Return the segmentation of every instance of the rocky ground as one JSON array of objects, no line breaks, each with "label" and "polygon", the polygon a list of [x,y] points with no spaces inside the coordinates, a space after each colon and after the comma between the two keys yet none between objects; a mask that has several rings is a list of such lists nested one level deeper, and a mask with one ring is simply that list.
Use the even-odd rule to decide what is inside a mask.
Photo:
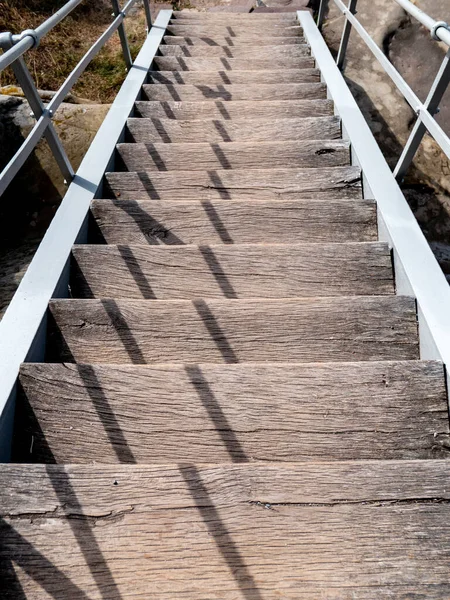
[{"label": "rocky ground", "polygon": [[[0,311],[6,307],[35,251],[64,193],[64,183],[44,141],[27,163],[21,175],[2,198],[0,209]],[[358,17],[393,63],[420,97],[424,99],[445,52],[441,45],[431,40],[427,31],[409,19],[393,0],[359,0]],[[354,32],[350,40],[345,76],[390,164],[394,165],[408,136],[415,115]],[[450,275],[450,166],[431,138],[426,137],[416,161],[405,180],[404,192],[445,273]],[[81,104],[65,103],[55,117],[55,125],[76,168],[79,164],[110,105],[86,103],[81,99]],[[16,95],[20,91],[3,88],[4,94],[0,96],[0,167],[4,165],[33,126],[27,103]],[[179,0],[174,7],[213,11],[296,10],[309,6],[308,0]],[[323,32],[332,51],[337,52],[343,21],[331,0]],[[416,0],[417,4],[435,18],[450,21],[450,5],[447,0]],[[444,99],[438,121],[450,134],[450,90]],[[152,7],[154,16],[162,8],[171,8],[172,4],[158,4]],[[315,9],[316,0],[311,0],[311,7]]]}]

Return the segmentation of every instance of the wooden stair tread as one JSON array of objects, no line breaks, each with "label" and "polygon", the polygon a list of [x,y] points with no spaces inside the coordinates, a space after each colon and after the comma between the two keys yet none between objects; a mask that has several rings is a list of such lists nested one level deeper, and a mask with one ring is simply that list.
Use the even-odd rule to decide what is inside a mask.
[{"label": "wooden stair tread", "polygon": [[[255,36],[236,37],[232,37],[225,35],[223,37],[206,35],[200,36],[178,36],[170,35],[164,37],[164,44],[168,45],[189,46],[205,46],[209,47],[222,46],[228,46],[232,48],[239,48],[243,46],[249,46],[257,44]],[[305,44],[305,40],[303,36],[292,37],[285,37],[281,36],[260,37],[258,41],[258,46],[272,46]]]},{"label": "wooden stair tread", "polygon": [[252,24],[245,24],[227,25],[219,23],[205,23],[169,24],[166,30],[166,35],[186,36],[193,36],[197,37],[207,35],[212,36],[237,38],[242,37],[248,38],[253,35],[256,38],[264,36],[269,37],[273,36],[277,37],[281,36],[286,37],[294,36],[295,37],[304,35],[301,27],[296,25],[261,22]]},{"label": "wooden stair tread", "polygon": [[[135,106],[135,116],[159,119],[202,120],[208,119],[231,120],[239,119],[242,123],[243,119],[255,119],[255,104],[251,101],[239,101],[239,103],[207,100],[206,101],[184,102],[167,101],[163,102],[153,101],[136,101]],[[268,123],[273,119],[277,119],[333,116],[333,102],[329,100],[317,99],[313,100],[306,99],[293,101],[286,100],[268,101],[258,101],[257,120],[266,119]],[[196,76],[197,72],[183,72],[177,74],[182,77],[189,74]],[[223,72],[225,77],[229,73],[231,72]]]},{"label": "wooden stair tread", "polygon": [[223,14],[215,12],[200,12],[183,9],[181,10],[172,12],[171,22],[181,22],[185,20],[189,22],[199,21],[204,22],[222,21],[227,23],[240,22],[244,23],[248,22],[253,23],[257,23],[266,21],[271,22],[275,22],[279,21],[283,23],[290,22],[294,24],[298,24],[298,20],[295,13],[282,13],[276,14],[251,12],[253,13],[229,13]]},{"label": "wooden stair tread", "polygon": [[293,69],[270,71],[227,71],[223,70],[219,71],[151,71],[148,76],[151,83],[205,85],[209,86],[214,85],[244,85],[271,82],[271,84],[280,83],[290,84],[301,83],[312,83],[320,81],[320,72],[316,69],[313,68],[309,69]]},{"label": "wooden stair tread", "polygon": [[152,144],[134,143],[119,144],[116,149],[126,171],[159,171],[188,170],[197,171],[213,169],[227,169],[244,168],[248,169],[294,167],[328,167],[341,166],[350,164],[350,145],[344,141],[322,141],[244,142],[226,142],[214,144],[204,143],[179,143],[175,144],[161,143]]},{"label": "wooden stair tread", "polygon": [[334,363],[314,364],[168,365],[158,366],[26,364],[22,367],[20,380],[23,397],[18,401],[14,461],[73,463],[97,461],[102,463],[123,462],[156,463],[181,462],[220,462],[389,459],[434,458],[448,456],[449,430],[444,370],[441,363],[408,361],[404,362]]},{"label": "wooden stair tread", "polygon": [[160,46],[159,51],[162,56],[189,57],[212,57],[216,56],[220,57],[237,58],[253,58],[257,59],[266,58],[296,58],[310,55],[310,50],[307,44],[259,46],[255,41],[255,45],[242,45],[238,47],[229,45],[221,46],[190,46],[166,45]]},{"label": "wooden stair tread", "polygon": [[[215,85],[166,84],[147,84],[143,86],[143,94],[148,100],[159,101],[186,101],[211,99],[215,100],[230,101],[252,100],[251,101],[267,100],[326,99],[326,85],[322,83],[274,84],[222,84]],[[255,105],[255,115],[258,109]]]},{"label": "wooden stair tread", "polygon": [[105,174],[105,191],[110,197],[135,200],[157,199],[166,200],[209,200],[219,198],[254,199],[265,199],[288,198],[301,199],[313,198],[318,199],[340,199],[357,200],[361,198],[361,189],[360,168],[351,166],[299,169],[280,168],[268,169],[219,169],[207,171],[133,172],[111,172]]},{"label": "wooden stair tread", "polygon": [[316,63],[313,58],[304,56],[295,58],[289,57],[245,58],[230,58],[225,56],[213,58],[205,57],[185,57],[163,56],[156,56],[153,62],[159,70],[189,71],[236,70],[258,70],[314,68]]},{"label": "wooden stair tread", "polygon": [[102,237],[109,244],[128,243],[155,244],[262,243],[329,242],[356,242],[373,241],[377,239],[376,203],[369,201],[350,202],[343,200],[327,200],[326,205],[322,201],[306,200],[251,200],[221,200],[201,201],[158,201],[94,200],[91,205],[91,212]]},{"label": "wooden stair tread", "polygon": [[[161,118],[128,118],[127,123],[127,132],[126,141],[131,142],[156,143],[158,142],[175,143],[233,142],[257,140],[264,141],[341,139],[340,118],[335,116],[288,118],[280,118],[269,120],[258,115],[252,118],[236,117],[228,118],[184,120]],[[225,115],[232,115],[237,113],[228,112],[228,108],[232,106],[234,102],[224,102]],[[254,110],[256,104],[252,102]],[[235,108],[239,108],[238,102]]]},{"label": "wooden stair tread", "polygon": [[72,250],[71,290],[73,298],[111,298],[184,299],[215,298],[273,298],[394,294],[394,288],[390,252],[386,243],[324,244],[281,244],[267,245],[231,244],[192,246],[155,246],[143,245],[123,246],[101,245],[76,245]]},{"label": "wooden stair tread", "polygon": [[383,360],[410,360],[419,358],[415,301],[411,298],[395,296],[361,296],[350,297],[268,300],[114,300],[53,300],[50,304],[50,312],[47,357],[48,362],[150,363],[161,362],[245,362],[249,361],[304,362]]},{"label": "wooden stair tread", "polygon": [[150,589],[152,598],[168,600],[214,598],[233,600],[239,597],[268,598],[278,595],[288,599],[319,600],[328,597],[368,600],[420,596],[429,600],[442,600],[450,595],[448,541],[450,534],[450,484],[447,460],[420,461],[376,461],[288,464],[198,466],[190,465],[0,465],[1,547],[0,575],[6,599],[16,590],[31,598],[147,598]]}]

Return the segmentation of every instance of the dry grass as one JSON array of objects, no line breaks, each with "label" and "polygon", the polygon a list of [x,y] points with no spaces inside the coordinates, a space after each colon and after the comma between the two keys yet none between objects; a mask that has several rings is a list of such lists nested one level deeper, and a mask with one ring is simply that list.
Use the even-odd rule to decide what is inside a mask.
[{"label": "dry grass", "polygon": [[[56,90],[97,38],[101,35],[113,19],[110,0],[86,0],[45,37],[38,48],[27,53],[26,61],[38,88],[46,90]],[[110,102],[115,96],[126,74],[125,65],[117,32],[92,62],[72,91],[77,95],[99,102]],[[6,30],[18,33],[25,29],[35,27],[65,3],[65,0],[2,0],[0,4],[0,31]],[[136,55],[145,37],[145,17],[143,9],[139,8],[126,20],[125,25],[133,58]],[[0,86],[13,85],[17,83],[12,72],[8,69],[0,74]]]}]

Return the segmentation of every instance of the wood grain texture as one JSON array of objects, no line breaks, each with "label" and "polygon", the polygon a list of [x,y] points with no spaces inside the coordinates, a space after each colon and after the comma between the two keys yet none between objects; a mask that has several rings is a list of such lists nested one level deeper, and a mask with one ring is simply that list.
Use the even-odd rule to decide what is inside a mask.
[{"label": "wood grain texture", "polygon": [[396,296],[353,297],[269,300],[101,300],[55,300],[50,303],[49,334],[47,344],[47,361],[118,363],[197,362],[228,363],[255,361],[298,362],[385,360],[406,360],[418,358],[418,344],[415,301],[411,298]]},{"label": "wood grain texture", "polygon": [[248,25],[244,25],[204,23],[169,24],[166,30],[166,35],[185,36],[193,36],[197,37],[206,35],[214,37],[249,38],[253,36],[256,39],[263,36],[268,37],[272,36],[277,37],[295,37],[303,35],[302,27],[268,22],[259,22]]},{"label": "wood grain texture", "polygon": [[154,144],[130,143],[117,145],[118,160],[115,169],[129,171],[161,171],[184,170],[200,171],[213,169],[236,169],[241,168],[250,169],[294,167],[304,168],[313,167],[330,167],[350,165],[350,146],[347,141],[322,141],[245,142],[201,143],[179,143],[175,144],[159,143]]},{"label": "wood grain texture", "polygon": [[9,600],[26,597],[36,600],[79,598],[118,600],[142,598],[169,599],[295,599],[383,600],[418,598],[441,600],[450,596],[448,543],[450,514],[448,462],[443,460],[307,464],[294,465],[152,466],[139,465],[83,466],[1,465],[0,474],[2,597]]},{"label": "wood grain texture", "polygon": [[[270,141],[338,139],[341,137],[340,118],[335,116],[302,118],[280,118],[272,120],[255,116],[251,118],[240,117],[228,119],[178,120],[163,118],[128,118],[127,123],[126,141],[132,142],[155,143],[159,142],[170,143],[192,143],[254,141]],[[223,102],[230,107],[234,106],[234,102]],[[236,113],[226,112],[229,116]]]},{"label": "wood grain texture", "polygon": [[[228,36],[210,36],[206,35],[197,37],[193,36],[172,36],[164,36],[164,44],[168,45],[189,46],[205,46],[209,47],[222,46],[226,46],[237,49],[243,46],[249,46],[257,44],[255,35],[236,38]],[[259,37],[258,46],[276,46],[305,44],[305,38],[301,36],[293,37],[274,36],[268,37]]]},{"label": "wood grain texture", "polygon": [[340,199],[357,200],[361,199],[361,186],[360,171],[358,167],[346,166],[345,167],[274,169],[220,169],[205,171],[135,172],[105,173],[105,193],[111,198],[120,198],[126,200],[209,200],[221,198],[226,199],[275,199],[279,198],[292,199]]},{"label": "wood grain texture", "polygon": [[[285,100],[308,99],[326,99],[326,85],[321,83],[275,84],[230,84],[221,84],[217,85],[163,84],[147,84],[143,86],[143,98],[154,101],[185,101],[208,100],[236,101]],[[254,113],[257,114],[257,106]]]},{"label": "wood grain texture", "polygon": [[294,58],[310,56],[310,50],[309,46],[305,44],[289,45],[281,45],[259,46],[255,40],[255,45],[242,45],[238,47],[226,45],[224,46],[192,46],[162,45],[158,48],[162,56],[189,57],[222,57],[246,59]]},{"label": "wood grain texture", "polygon": [[352,202],[331,200],[326,202],[310,200],[255,200],[249,201],[217,200],[207,202],[185,201],[153,201],[94,200],[91,205],[91,212],[102,239],[110,244],[130,243],[147,244],[207,244],[274,243],[327,242],[332,239],[336,242],[356,242],[373,241],[377,239],[376,203],[369,201]]},{"label": "wood grain texture", "polygon": [[73,298],[195,299],[206,298],[273,298],[394,294],[394,288],[390,251],[385,243],[355,244],[329,244],[323,244],[227,245],[177,246],[138,246],[82,245],[74,246],[72,251],[71,290]]},{"label": "wood grain texture", "polygon": [[276,14],[251,12],[251,14],[245,13],[230,13],[224,14],[208,12],[204,12],[200,13],[196,11],[184,10],[179,11],[173,11],[171,21],[171,23],[180,23],[186,21],[188,23],[197,22],[206,23],[223,22],[227,24],[249,24],[256,25],[261,22],[269,22],[284,24],[288,23],[292,25],[299,25],[297,17],[295,13],[280,13]]},{"label": "wood grain texture", "polygon": [[24,364],[20,377],[23,396],[18,400],[14,457],[14,462],[44,462],[75,463],[96,461],[101,463],[134,462],[138,463],[284,461],[362,459],[402,459],[447,457],[450,441],[444,372],[441,363],[410,361],[394,363],[333,363],[306,365],[284,364],[149,366],[114,366],[39,364]]},{"label": "wood grain texture", "polygon": [[209,86],[236,84],[244,85],[271,83],[271,84],[280,83],[290,84],[301,83],[312,83],[320,81],[320,72],[316,69],[293,69],[270,71],[215,71],[151,71],[148,76],[151,83],[204,85]]},{"label": "wood grain texture", "polygon": [[315,62],[313,58],[309,57],[288,58],[286,57],[278,58],[274,57],[249,59],[222,57],[218,58],[198,57],[184,57],[156,56],[153,62],[159,70],[188,71],[214,71],[223,70],[227,71],[238,70],[263,70],[315,68]]},{"label": "wood grain texture", "polygon": [[[255,107],[253,101],[241,101],[237,104],[226,102],[208,100],[210,101],[186,102],[178,102],[172,101],[168,102],[136,101],[135,106],[135,116],[159,119],[195,120],[216,119],[229,121],[233,119],[255,119]],[[258,106],[258,120],[265,119],[269,121],[273,119],[279,119],[309,117],[333,116],[333,102],[329,100],[299,100],[297,101],[259,101]],[[183,72],[174,75],[182,77],[186,75],[196,75],[198,72]],[[258,73],[254,72],[258,77]]]}]

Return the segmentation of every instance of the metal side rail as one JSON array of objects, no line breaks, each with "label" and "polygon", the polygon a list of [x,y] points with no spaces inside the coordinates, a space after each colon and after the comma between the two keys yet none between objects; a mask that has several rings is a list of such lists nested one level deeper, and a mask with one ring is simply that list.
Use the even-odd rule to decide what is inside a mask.
[{"label": "metal side rail", "polygon": [[83,160],[20,285],[0,324],[0,460],[7,461],[9,456],[17,378],[21,363],[28,361],[43,361],[45,346],[46,313],[49,300],[68,296],[69,258],[74,242],[82,243],[86,237],[88,212],[91,200],[101,193],[102,182],[105,171],[113,168],[115,145],[122,140],[127,117],[132,116],[134,104],[139,98],[142,86],[146,81],[147,73],[156,54],[172,14],[172,10],[162,10],[155,21],[113,104]]},{"label": "metal side rail", "polygon": [[328,48],[311,15],[305,11],[300,11],[298,17],[311,51],[328,89],[328,94],[335,104],[335,112],[341,117],[344,136],[351,142],[352,163],[361,167],[363,175],[363,193],[365,198],[376,200],[378,208],[379,239],[387,242],[392,246],[396,277],[396,289],[398,294],[411,295],[416,297],[419,325],[421,358],[442,360],[447,369],[450,363],[450,288],[401,190]]}]

